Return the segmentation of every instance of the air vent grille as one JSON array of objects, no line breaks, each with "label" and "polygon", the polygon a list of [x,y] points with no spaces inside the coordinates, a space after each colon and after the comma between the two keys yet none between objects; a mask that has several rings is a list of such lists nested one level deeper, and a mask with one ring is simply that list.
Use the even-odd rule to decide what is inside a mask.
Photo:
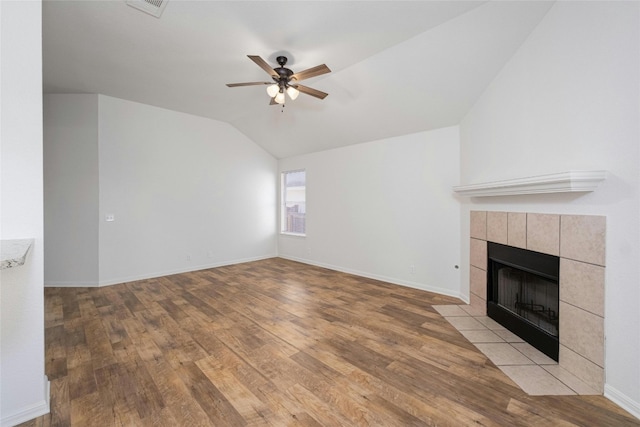
[{"label": "air vent grille", "polygon": [[160,17],[163,12],[169,0],[126,0],[126,4],[158,18]]}]

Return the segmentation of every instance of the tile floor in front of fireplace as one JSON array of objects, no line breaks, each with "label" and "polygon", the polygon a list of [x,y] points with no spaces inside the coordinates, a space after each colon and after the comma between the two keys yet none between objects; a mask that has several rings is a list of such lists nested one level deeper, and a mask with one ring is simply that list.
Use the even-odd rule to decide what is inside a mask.
[{"label": "tile floor in front of fireplace", "polygon": [[557,362],[553,360],[490,318],[477,312],[470,305],[437,305],[433,308],[449,321],[454,327],[483,353],[524,391],[530,395],[552,395],[599,394],[589,386],[569,372],[559,366]]}]

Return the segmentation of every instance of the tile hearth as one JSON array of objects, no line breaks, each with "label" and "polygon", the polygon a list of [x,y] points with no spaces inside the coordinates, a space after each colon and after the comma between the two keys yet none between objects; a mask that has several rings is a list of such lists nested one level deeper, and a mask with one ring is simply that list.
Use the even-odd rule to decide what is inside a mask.
[{"label": "tile hearth", "polygon": [[490,318],[480,313],[470,305],[437,305],[432,307],[444,317],[464,336],[472,343],[523,390],[530,395],[596,395],[600,393],[563,368],[559,366],[557,362],[551,359]]}]

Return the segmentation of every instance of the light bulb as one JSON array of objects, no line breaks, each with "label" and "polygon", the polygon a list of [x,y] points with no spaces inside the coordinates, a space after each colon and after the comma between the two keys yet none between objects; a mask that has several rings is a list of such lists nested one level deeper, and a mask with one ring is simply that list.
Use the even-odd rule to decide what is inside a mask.
[{"label": "light bulb", "polygon": [[300,92],[299,91],[299,90],[292,86],[289,86],[286,91],[287,91],[287,93],[291,99],[291,100],[295,100],[298,96]]},{"label": "light bulb", "polygon": [[274,85],[268,85],[266,89],[269,96],[273,98],[274,97],[278,94],[279,90],[279,86],[276,84],[272,84]]},{"label": "light bulb", "polygon": [[284,92],[279,92],[275,95],[274,99],[276,103],[280,104],[284,104],[285,100],[285,96]]}]

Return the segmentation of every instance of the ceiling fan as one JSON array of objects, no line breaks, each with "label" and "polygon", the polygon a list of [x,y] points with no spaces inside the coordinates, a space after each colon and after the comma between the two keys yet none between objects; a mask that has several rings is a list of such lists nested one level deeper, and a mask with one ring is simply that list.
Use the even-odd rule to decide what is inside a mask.
[{"label": "ceiling fan", "polygon": [[319,65],[297,73],[285,67],[288,59],[284,56],[278,56],[276,60],[280,67],[271,68],[268,63],[259,56],[253,55],[248,55],[249,58],[269,74],[274,82],[258,82],[230,83],[226,85],[230,87],[262,85],[267,85],[267,92],[271,98],[270,105],[284,104],[285,100],[285,92],[292,100],[296,99],[300,92],[323,100],[328,94],[324,92],[299,84],[299,81],[331,72],[331,71],[325,64]]}]

